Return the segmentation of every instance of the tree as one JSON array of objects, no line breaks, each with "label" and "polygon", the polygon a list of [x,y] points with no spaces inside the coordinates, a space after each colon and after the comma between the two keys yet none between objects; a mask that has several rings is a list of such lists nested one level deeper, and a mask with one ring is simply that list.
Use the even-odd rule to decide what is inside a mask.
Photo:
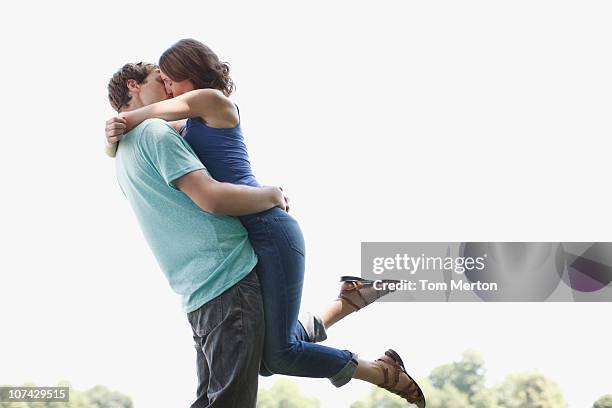
[{"label": "tree", "polygon": [[88,399],[92,408],[133,408],[133,404],[130,398],[116,391],[111,391],[105,387],[100,385],[97,385],[84,392],[84,396]]},{"label": "tree", "polygon": [[469,395],[463,392],[456,386],[450,382],[445,382],[437,387],[433,387],[433,382],[427,381],[422,383],[422,388],[427,401],[427,406],[433,408],[473,408],[471,404]]},{"label": "tree", "polygon": [[495,391],[485,387],[485,374],[484,361],[479,353],[473,350],[466,350],[462,355],[461,360],[440,366],[433,369],[429,376],[430,384],[424,392],[429,403],[433,407],[501,408],[498,404],[498,399]]},{"label": "tree", "polygon": [[593,408],[612,408],[612,394],[608,394],[606,395],[605,395],[600,398],[594,403]]},{"label": "tree", "polygon": [[566,408],[567,405],[557,384],[550,380],[540,373],[516,373],[508,375],[504,381],[498,388],[498,394],[501,405],[506,408]]},{"label": "tree", "polygon": [[268,390],[259,388],[257,402],[257,408],[319,408],[320,404],[318,398],[307,397],[303,396],[296,384],[289,380],[285,379],[280,379]]},{"label": "tree", "polygon": [[484,366],[484,362],[481,356],[478,352],[471,350],[467,350],[462,354],[462,358],[459,362],[454,362],[434,368],[429,376],[432,386],[437,389],[441,390],[445,389],[449,390],[454,389],[468,397],[468,401],[471,401],[474,396],[484,389],[484,377],[485,373]]},{"label": "tree", "polygon": [[499,400],[495,389],[484,388],[471,397],[472,408],[505,408],[501,405],[499,405]]}]

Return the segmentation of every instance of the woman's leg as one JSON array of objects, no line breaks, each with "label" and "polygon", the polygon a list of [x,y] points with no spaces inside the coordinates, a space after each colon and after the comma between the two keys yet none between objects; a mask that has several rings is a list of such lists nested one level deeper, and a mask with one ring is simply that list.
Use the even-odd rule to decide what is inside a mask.
[{"label": "woman's leg", "polygon": [[337,386],[343,385],[353,377],[357,364],[356,355],[348,350],[340,350],[312,343],[297,319],[300,307],[305,264],[304,253],[304,241],[297,222],[281,210],[276,211],[272,210],[253,217],[243,217],[243,222],[247,228],[251,242],[259,259],[257,271],[261,283],[264,306],[266,333],[262,363],[263,367],[273,373],[297,376],[320,378],[328,378]]},{"label": "woman's leg", "polygon": [[[332,325],[338,322],[350,314],[357,310],[352,306],[344,299],[336,299],[322,311],[319,315],[322,323],[325,329],[329,329]],[[342,287],[346,287],[349,283],[344,282]]]},{"label": "woman's leg", "polygon": [[387,353],[375,362],[358,359],[357,355],[347,350],[341,350],[316,344],[311,342],[304,328],[297,319],[301,301],[305,261],[304,241],[298,223],[287,214],[281,211],[270,210],[254,218],[242,219],[249,232],[251,242],[259,258],[257,270],[262,290],[265,318],[265,337],[262,364],[269,372],[286,375],[319,378],[327,378],[338,388],[354,378],[360,379],[383,387],[404,397],[410,402],[418,402],[418,407],[425,407],[420,401],[422,394],[415,382],[411,380],[403,368],[403,364],[392,361]]}]

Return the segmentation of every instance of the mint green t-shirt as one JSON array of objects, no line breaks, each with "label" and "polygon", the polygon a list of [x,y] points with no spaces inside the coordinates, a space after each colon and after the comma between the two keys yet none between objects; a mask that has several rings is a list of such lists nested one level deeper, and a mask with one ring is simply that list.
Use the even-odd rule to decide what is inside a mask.
[{"label": "mint green t-shirt", "polygon": [[119,184],[135,213],[145,237],[172,289],[182,297],[183,312],[189,313],[222,293],[238,282],[253,269],[257,261],[246,231],[236,217],[214,215],[201,210],[189,197],[174,186],[173,182],[187,173],[204,168],[192,149],[176,131],[164,121],[159,119],[151,119],[145,121],[124,136],[119,144],[116,157],[116,171]]}]

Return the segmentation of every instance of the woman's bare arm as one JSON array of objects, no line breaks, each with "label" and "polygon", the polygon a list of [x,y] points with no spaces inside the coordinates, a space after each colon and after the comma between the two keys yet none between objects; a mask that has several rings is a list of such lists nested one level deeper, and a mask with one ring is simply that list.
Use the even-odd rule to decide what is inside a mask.
[{"label": "woman's bare arm", "polygon": [[105,145],[105,154],[109,157],[113,158],[116,156],[117,148],[117,142],[113,144],[111,144],[107,142]]},{"label": "woman's bare arm", "polygon": [[238,121],[236,109],[232,102],[218,90],[210,89],[197,89],[167,100],[162,101],[130,111],[121,113],[119,116],[126,120],[127,127],[126,131],[129,131],[146,119],[155,118],[159,118],[168,121],[174,121],[194,117],[200,117],[207,123],[214,127],[230,127],[235,126]]}]

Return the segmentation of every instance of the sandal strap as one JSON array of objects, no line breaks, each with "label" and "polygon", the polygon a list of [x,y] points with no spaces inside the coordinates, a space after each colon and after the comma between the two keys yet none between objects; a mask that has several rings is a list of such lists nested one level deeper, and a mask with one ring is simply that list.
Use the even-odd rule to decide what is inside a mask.
[{"label": "sandal strap", "polygon": [[354,311],[359,311],[361,308],[353,302],[353,301],[343,294],[341,294],[338,299],[341,299],[345,301],[352,307],[356,310]]},{"label": "sandal strap", "polygon": [[359,297],[363,302],[364,305],[368,305],[368,302],[362,294],[361,292],[361,288],[362,288],[365,286],[361,283],[353,282],[354,287],[350,290],[353,291],[355,291]]},{"label": "sandal strap", "polygon": [[[399,383],[399,379],[401,372],[401,368],[392,362],[381,359],[377,359],[378,365],[382,369],[384,379],[382,385],[385,387],[393,388]],[[393,380],[391,384],[389,384],[390,377],[389,374],[390,369],[393,369]],[[390,367],[385,366],[390,364]]]},{"label": "sandal strap", "polygon": [[385,388],[386,388],[389,380],[389,377],[388,368],[380,366],[383,372],[383,380],[382,387]]},{"label": "sandal strap", "polygon": [[[368,305],[371,302],[368,302],[361,292],[361,290],[364,286],[363,283],[354,281],[347,281],[351,286],[350,288],[342,289],[338,298],[339,299],[343,299],[351,306],[357,311]],[[352,300],[347,296],[352,293],[356,293],[363,303],[363,305],[359,306]]]},{"label": "sandal strap", "polygon": [[394,380],[391,386],[391,388],[395,388],[395,386],[399,383],[400,371],[397,367],[394,367]]}]

